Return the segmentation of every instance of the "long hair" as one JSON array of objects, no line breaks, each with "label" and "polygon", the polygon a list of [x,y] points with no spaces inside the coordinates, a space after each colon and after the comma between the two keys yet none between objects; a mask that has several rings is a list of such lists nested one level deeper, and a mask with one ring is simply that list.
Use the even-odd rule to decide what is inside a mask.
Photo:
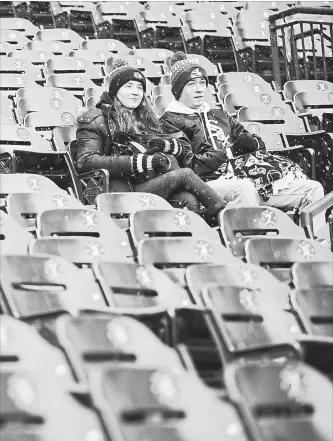
[{"label": "long hair", "polygon": [[112,116],[113,122],[117,131],[120,131],[129,134],[142,134],[161,133],[161,125],[152,108],[144,92],[143,98],[139,106],[131,112],[123,106],[116,96],[111,97],[112,104],[114,112]]}]

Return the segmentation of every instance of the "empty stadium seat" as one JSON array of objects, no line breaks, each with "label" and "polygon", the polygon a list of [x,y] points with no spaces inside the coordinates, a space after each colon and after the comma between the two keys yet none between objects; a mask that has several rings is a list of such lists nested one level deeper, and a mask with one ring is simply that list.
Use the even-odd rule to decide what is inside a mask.
[{"label": "empty stadium seat", "polygon": [[110,217],[103,213],[95,210],[77,209],[61,209],[43,211],[37,218],[37,231],[39,237],[56,235],[61,236],[84,236],[97,237],[107,241],[113,240],[114,246],[119,247],[130,255],[132,254],[128,239],[125,231],[121,230]]},{"label": "empty stadium seat", "polygon": [[77,57],[70,57],[58,56],[48,60],[45,63],[43,69],[45,77],[55,74],[80,73],[80,74],[84,73],[92,80],[102,80],[103,76],[102,72],[100,67],[95,65],[90,61],[81,59]]},{"label": "empty stadium seat", "polygon": [[290,282],[291,278],[291,266],[295,263],[312,261],[317,262],[323,261],[333,263],[333,254],[328,247],[323,245],[316,241],[311,239],[291,238],[289,234],[289,238],[258,238],[250,238],[245,244],[245,253],[247,261],[267,268],[271,268],[275,275],[281,280]]},{"label": "empty stadium seat", "polygon": [[0,242],[1,254],[5,255],[13,253],[20,254],[28,254],[28,247],[33,238],[31,234],[24,230],[24,229],[14,218],[9,215],[7,215],[4,211],[0,210]]},{"label": "empty stadium seat", "polygon": [[17,193],[8,194],[6,201],[6,205],[7,213],[11,216],[24,228],[35,228],[36,224],[36,216],[44,211],[49,209],[66,208],[80,208],[84,206],[80,201],[72,196],[59,193],[49,193],[45,192],[31,193]]},{"label": "empty stadium seat", "polygon": [[262,207],[254,208],[240,207],[238,208],[231,208],[220,213],[219,219],[219,223],[226,246],[231,250],[234,255],[241,258],[245,258],[245,243],[250,239],[257,236],[283,236],[305,238],[305,233],[303,229],[299,227],[290,219],[288,215],[273,207]]},{"label": "empty stadium seat", "polygon": [[0,276],[3,295],[2,299],[2,307],[10,314],[17,318],[40,317],[54,313],[78,311],[82,309],[96,309],[105,307],[104,298],[97,285],[87,274],[65,259],[57,256],[13,255],[1,256],[1,263]]},{"label": "empty stadium seat", "polygon": [[97,196],[95,202],[97,209],[105,213],[113,218],[117,225],[126,229],[129,227],[129,215],[139,210],[164,209],[169,209],[173,207],[164,199],[154,194],[139,192],[125,192],[123,193],[113,192],[111,193],[104,193]]},{"label": "empty stadium seat", "polygon": [[293,283],[297,289],[310,288],[314,288],[329,287],[333,286],[333,278],[332,267],[330,262],[300,262],[293,265],[292,270]]}]

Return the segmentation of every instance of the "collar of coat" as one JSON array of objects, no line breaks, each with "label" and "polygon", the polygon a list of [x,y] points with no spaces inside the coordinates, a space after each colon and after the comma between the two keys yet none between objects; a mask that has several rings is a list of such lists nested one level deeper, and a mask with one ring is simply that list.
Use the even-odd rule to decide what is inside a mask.
[{"label": "collar of coat", "polygon": [[169,112],[188,115],[191,115],[203,113],[207,113],[211,110],[209,104],[204,102],[200,108],[198,109],[193,109],[186,106],[178,101],[174,99],[167,107],[164,112]]}]

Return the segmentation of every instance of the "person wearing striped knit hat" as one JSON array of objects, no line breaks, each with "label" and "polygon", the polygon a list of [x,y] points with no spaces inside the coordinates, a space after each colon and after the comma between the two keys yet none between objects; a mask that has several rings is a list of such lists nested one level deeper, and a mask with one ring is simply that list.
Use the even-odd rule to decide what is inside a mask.
[{"label": "person wearing striped knit hat", "polygon": [[146,80],[141,71],[128,65],[126,61],[119,59],[113,64],[108,80],[109,84],[109,89],[103,93],[96,107],[79,116],[77,127],[77,147],[76,166],[81,173],[99,169],[107,169],[110,173],[110,185],[112,191],[133,191],[154,193],[166,199],[175,207],[182,207],[199,212],[202,204],[210,216],[216,216],[225,205],[225,201],[190,169],[186,167],[186,158],[189,153],[183,146],[183,138],[179,132],[173,135],[166,135],[162,133],[160,124],[153,111],[146,95]]}]

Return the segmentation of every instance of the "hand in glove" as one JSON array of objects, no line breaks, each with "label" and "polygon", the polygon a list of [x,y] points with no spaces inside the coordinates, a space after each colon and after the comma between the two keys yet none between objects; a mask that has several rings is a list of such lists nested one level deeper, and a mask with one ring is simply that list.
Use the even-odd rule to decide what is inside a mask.
[{"label": "hand in glove", "polygon": [[159,171],[170,167],[170,160],[163,154],[159,153],[152,155],[143,154],[139,153],[140,154],[134,154],[131,158],[131,166],[133,175],[138,175],[142,173],[146,173],[153,170]]},{"label": "hand in glove", "polygon": [[178,142],[176,138],[169,139],[157,138],[153,138],[149,143],[150,147],[147,151],[147,153],[152,154],[158,152],[171,154],[176,156],[176,157],[180,156],[183,152],[183,148],[181,144]]}]

